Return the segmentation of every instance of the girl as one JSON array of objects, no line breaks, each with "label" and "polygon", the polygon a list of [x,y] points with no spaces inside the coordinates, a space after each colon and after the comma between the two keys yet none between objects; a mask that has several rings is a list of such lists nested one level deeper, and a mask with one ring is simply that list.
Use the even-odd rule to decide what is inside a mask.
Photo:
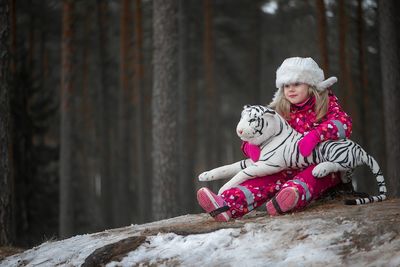
[{"label": "girl", "polygon": [[[325,80],[323,71],[312,58],[305,58],[295,57],[286,59],[278,69],[276,73],[276,85],[278,89],[269,107],[273,108],[288,121],[291,126],[304,135],[303,139],[299,143],[299,151],[304,156],[310,155],[317,144],[327,140],[334,140],[350,137],[352,125],[351,119],[341,108],[336,97],[329,88],[337,81],[336,76]],[[197,198],[201,207],[218,221],[228,221],[232,218],[237,218],[242,216],[266,202],[266,210],[272,216],[304,208],[312,201],[320,197],[326,190],[335,186],[341,182],[340,173],[334,173],[322,178],[313,178],[312,171],[315,165],[299,170],[288,170],[272,175],[247,180],[237,187],[227,189],[218,196],[207,188],[201,188],[197,193]],[[245,155],[254,161],[258,161],[261,149],[244,141],[242,148]]]}]

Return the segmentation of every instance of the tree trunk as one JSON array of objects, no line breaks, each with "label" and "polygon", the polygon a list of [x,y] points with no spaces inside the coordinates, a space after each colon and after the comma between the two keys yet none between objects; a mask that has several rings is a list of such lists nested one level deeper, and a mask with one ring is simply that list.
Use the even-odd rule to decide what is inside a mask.
[{"label": "tree trunk", "polygon": [[[358,100],[353,80],[352,74],[350,69],[351,57],[350,49],[347,51],[348,37],[347,35],[348,31],[348,16],[346,10],[346,1],[342,0],[339,0],[338,4],[339,38],[339,59],[340,77],[339,81],[341,96],[341,100],[344,110],[352,117],[352,139],[361,143],[362,139],[360,116],[359,108],[362,103]],[[368,187],[368,182],[363,178],[363,174],[359,175],[355,175],[354,178],[356,184],[356,190],[361,190]],[[363,172],[365,172],[364,168]]]},{"label": "tree trunk", "polygon": [[400,115],[399,111],[400,101],[400,93],[399,89],[400,79],[400,55],[399,53],[400,39],[398,27],[399,23],[398,12],[399,14],[399,2],[392,0],[380,1],[378,9],[379,15],[380,54],[381,62],[383,97],[386,152],[386,171],[385,175],[387,182],[390,195],[395,196],[400,196],[400,164],[397,162],[400,157],[400,146],[398,140],[400,133]]},{"label": "tree trunk", "polygon": [[323,69],[325,73],[329,73],[329,61],[328,54],[327,32],[326,11],[324,0],[316,0],[316,6],[317,10],[316,15],[317,13],[318,37],[318,41],[320,53],[320,56],[322,64],[322,69]]},{"label": "tree trunk", "polygon": [[[10,163],[9,161],[11,180],[12,178],[11,186],[12,206],[11,204],[12,214],[12,234],[14,243],[18,242],[17,228],[18,222],[17,210],[18,204],[17,189],[17,185],[15,173],[15,143],[16,143],[15,139],[13,121],[14,121],[13,117],[12,96],[11,90],[9,88],[9,92],[10,118],[11,122],[9,128],[9,155]],[[11,8],[10,19],[11,33],[10,31],[11,39],[11,44],[10,49],[11,55],[10,60],[10,72],[11,78],[9,82],[11,83],[11,88],[16,88],[17,66],[17,29],[16,0],[11,0],[10,2]]]},{"label": "tree trunk", "polygon": [[177,106],[175,102],[177,98],[177,81],[178,77],[177,60],[177,35],[178,31],[177,22],[178,0],[173,0],[169,1],[155,0],[153,3],[153,34],[154,46],[153,101],[152,105],[153,115],[153,190],[152,194],[153,198],[153,218],[157,220],[164,218],[171,217],[177,214],[177,194],[178,160],[177,139],[178,135],[177,128]]},{"label": "tree trunk", "polygon": [[111,176],[111,127],[110,123],[112,119],[110,116],[111,112],[110,99],[110,94],[111,86],[107,74],[109,70],[109,60],[110,62],[108,32],[108,24],[110,21],[108,18],[109,13],[108,2],[107,0],[97,0],[97,12],[99,36],[100,80],[101,80],[100,91],[97,95],[97,106],[99,107],[98,111],[97,124],[98,146],[97,144],[99,158],[98,163],[101,182],[100,193],[104,226],[107,227],[112,227],[112,213],[113,179],[117,178]]},{"label": "tree trunk", "polygon": [[11,56],[11,61],[10,70],[12,75],[15,75],[17,66],[16,65],[16,59],[17,61],[16,55],[17,51],[16,30],[16,0],[12,0],[10,1],[11,7],[11,15],[10,13],[11,19],[10,21],[11,25],[11,44],[10,48]]},{"label": "tree trunk", "polygon": [[73,16],[74,0],[64,0],[63,3],[62,38],[62,48],[61,93],[61,106],[60,110],[61,114],[60,137],[60,158],[59,162],[60,166],[60,216],[59,220],[60,228],[60,237],[67,237],[72,235],[74,230],[74,209],[73,205],[74,199],[74,195],[72,181],[73,180],[72,171],[73,166],[72,161],[73,156],[72,151],[73,147],[72,136],[73,132],[72,129],[73,97],[74,93],[73,82],[73,46],[72,42],[73,36]]},{"label": "tree trunk", "polygon": [[207,155],[208,160],[207,165],[212,166],[218,165],[218,154],[219,154],[217,146],[217,127],[216,123],[219,118],[217,108],[217,96],[214,84],[214,45],[213,22],[213,0],[203,0],[204,16],[204,44],[203,48],[204,64],[205,90],[206,103],[205,126],[207,130],[207,143],[206,147],[211,148],[215,148],[214,152]]},{"label": "tree trunk", "polygon": [[[250,54],[251,58],[252,68],[250,68],[252,83],[250,83],[252,87],[252,95],[253,93],[252,103],[259,103],[262,98],[260,94],[260,89],[266,89],[261,87],[261,77],[260,77],[262,65],[261,57],[262,55],[262,34],[263,36],[262,27],[262,11],[260,7],[263,5],[261,0],[256,1],[252,1],[251,9],[250,10],[253,18],[251,21],[251,28],[253,29],[251,32],[251,39],[254,44],[254,50]],[[229,146],[232,144],[226,144],[225,145]]]},{"label": "tree trunk", "polygon": [[[204,152],[206,159],[206,165],[209,167],[220,165],[221,153],[222,146],[221,148],[218,141],[220,130],[217,124],[220,122],[219,109],[219,103],[217,90],[215,88],[214,71],[215,61],[215,46],[213,20],[213,6],[215,2],[211,0],[203,0],[204,28],[203,52],[204,62],[205,109],[204,118],[204,127],[206,130],[205,134],[206,148],[213,148],[212,154],[205,151]],[[210,183],[209,184],[212,190],[216,191],[221,185],[221,181]]]},{"label": "tree trunk", "polygon": [[361,138],[361,144],[367,149],[368,145],[367,139],[369,126],[369,120],[367,118],[368,111],[370,110],[369,103],[368,84],[367,69],[364,40],[364,29],[363,24],[364,18],[362,4],[362,0],[357,0],[357,37],[358,57],[359,79],[359,83],[360,89],[358,94],[362,99],[360,112]]},{"label": "tree trunk", "polygon": [[149,221],[150,217],[146,207],[151,201],[151,182],[149,179],[149,174],[146,170],[145,163],[145,154],[147,150],[145,143],[146,130],[147,124],[143,122],[145,121],[144,88],[144,69],[143,62],[144,58],[143,51],[143,27],[142,4],[141,0],[135,0],[134,26],[134,95],[135,117],[135,128],[134,133],[136,146],[135,157],[137,168],[136,178],[138,185],[138,211],[139,222]]},{"label": "tree trunk", "polygon": [[144,159],[143,166],[143,178],[147,180],[144,182],[148,185],[147,192],[147,202],[145,207],[147,213],[143,220],[147,222],[152,220],[152,212],[149,211],[152,201],[152,181],[153,177],[152,170],[152,164],[153,160],[152,151],[152,104],[153,82],[153,68],[151,67],[153,64],[153,49],[147,49],[143,42],[148,42],[153,44],[153,33],[152,29],[153,25],[153,5],[152,1],[141,1],[143,17],[142,16],[143,35],[142,51],[143,59],[143,67],[145,67],[143,74],[143,79],[141,85],[143,86],[142,105],[142,114],[144,126],[143,128],[144,134],[142,138],[143,142],[142,146],[144,150],[141,155]]},{"label": "tree trunk", "polygon": [[33,69],[34,65],[34,60],[35,42],[36,44],[35,37],[35,15],[33,11],[33,0],[29,0],[28,4],[30,8],[29,17],[29,26],[28,45],[27,66],[29,70],[29,72],[31,76],[30,78],[32,78],[34,71]]},{"label": "tree trunk", "polygon": [[339,55],[340,77],[340,90],[342,93],[342,99],[343,105],[345,110],[349,112],[353,120],[353,132],[359,133],[359,131],[357,128],[359,124],[359,115],[357,111],[357,106],[350,104],[357,100],[355,98],[355,93],[354,86],[349,65],[350,60],[350,56],[347,52],[347,34],[348,26],[345,2],[344,0],[339,0],[338,5],[339,9],[338,13],[339,19]]},{"label": "tree trunk", "polygon": [[339,30],[339,57],[340,77],[341,79],[339,80],[341,96],[344,107],[346,111],[348,107],[349,98],[347,85],[347,82],[350,77],[348,77],[346,55],[346,36],[347,26],[345,10],[345,4],[344,0],[339,0],[338,5],[338,20],[339,26],[338,24]]},{"label": "tree trunk", "polygon": [[11,208],[12,204],[12,179],[10,171],[11,167],[10,150],[10,113],[9,92],[10,88],[9,79],[10,70],[9,59],[10,32],[9,1],[5,0],[0,0],[0,81],[0,245],[8,245],[13,242],[12,231],[12,212]]},{"label": "tree trunk", "polygon": [[120,57],[120,86],[121,86],[119,98],[119,141],[119,168],[118,183],[116,183],[116,197],[114,203],[114,212],[115,226],[127,225],[130,221],[129,214],[134,208],[129,198],[130,194],[129,185],[132,173],[131,172],[134,161],[132,157],[132,138],[130,130],[131,116],[131,92],[132,86],[131,79],[131,53],[130,55],[131,8],[129,0],[122,0],[120,28],[121,30]]},{"label": "tree trunk", "polygon": [[146,236],[138,235],[140,236],[132,236],[118,241],[114,243],[111,243],[103,247],[97,249],[88,256],[86,257],[84,263],[80,266],[83,267],[106,266],[110,262],[116,261],[120,261],[129,253],[133,251],[141,245],[146,241]]},{"label": "tree trunk", "polygon": [[[78,124],[73,127],[77,142],[75,152],[76,158],[74,162],[76,166],[73,177],[79,178],[74,180],[74,191],[76,195],[75,202],[79,201],[79,205],[74,205],[74,212],[77,214],[75,232],[79,233],[91,231],[99,229],[103,229],[102,223],[102,219],[97,199],[99,188],[98,186],[100,177],[97,163],[100,156],[96,142],[99,140],[96,137],[95,119],[104,107],[98,108],[95,105],[95,97],[93,97],[91,79],[91,64],[92,60],[95,56],[90,46],[93,39],[93,21],[96,15],[91,4],[84,7],[85,11],[85,17],[81,19],[77,18],[74,20],[81,22],[82,26],[83,36],[81,43],[81,55],[79,64],[81,81],[76,97],[81,101],[74,114],[79,114],[74,122]],[[101,93],[96,90],[96,96]],[[94,221],[93,218],[99,218]]]},{"label": "tree trunk", "polygon": [[190,42],[190,28],[191,24],[190,17],[191,12],[190,5],[187,0],[179,0],[179,48],[178,59],[179,71],[178,98],[179,130],[178,134],[179,150],[179,189],[180,213],[183,214],[191,212],[194,206],[195,193],[194,186],[194,172],[193,172],[195,149],[197,141],[196,113],[197,88],[192,81],[197,80],[194,71],[194,58],[190,58],[190,49],[194,44]]}]

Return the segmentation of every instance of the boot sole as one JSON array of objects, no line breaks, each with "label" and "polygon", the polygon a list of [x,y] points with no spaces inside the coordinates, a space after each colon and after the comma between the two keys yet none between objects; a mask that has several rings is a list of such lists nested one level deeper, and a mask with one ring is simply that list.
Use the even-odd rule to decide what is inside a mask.
[{"label": "boot sole", "polygon": [[[299,195],[298,191],[294,188],[289,188],[289,187],[281,190],[274,198],[267,202],[266,207],[268,213],[273,216],[280,215],[278,214],[284,213],[293,209],[296,205],[299,199]],[[276,203],[280,208],[281,212],[277,210],[273,202],[275,198]]]},{"label": "boot sole", "polygon": [[[221,205],[217,203],[216,199],[214,197],[210,191],[206,188],[201,188],[197,193],[197,199],[201,207],[208,213],[221,207]],[[223,212],[213,217],[216,221],[225,222],[229,221],[230,217],[227,212]]]}]

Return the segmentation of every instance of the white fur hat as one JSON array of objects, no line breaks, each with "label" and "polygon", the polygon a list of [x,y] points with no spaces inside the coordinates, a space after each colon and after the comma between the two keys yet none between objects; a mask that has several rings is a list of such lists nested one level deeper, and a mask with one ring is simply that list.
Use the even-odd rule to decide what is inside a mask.
[{"label": "white fur hat", "polygon": [[323,71],[313,59],[309,57],[307,58],[295,57],[285,59],[281,65],[276,72],[276,86],[278,89],[274,96],[273,103],[278,95],[282,94],[282,88],[285,84],[289,84],[297,82],[304,83],[316,87],[317,90],[324,91],[338,81],[336,77],[331,77],[325,80],[324,73]]}]

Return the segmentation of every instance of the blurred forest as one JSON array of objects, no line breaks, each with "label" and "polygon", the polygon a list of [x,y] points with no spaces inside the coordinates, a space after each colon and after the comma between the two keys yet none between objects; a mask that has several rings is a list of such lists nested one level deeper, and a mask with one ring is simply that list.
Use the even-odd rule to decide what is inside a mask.
[{"label": "blurred forest", "polygon": [[[353,118],[353,139],[377,159],[384,171],[390,194],[400,196],[399,146],[398,142],[400,122],[397,108],[399,104],[399,18],[400,4],[395,1],[357,0],[173,0],[169,1],[157,0],[0,0],[0,79],[1,174],[0,181],[0,243],[29,247],[47,240],[151,221],[183,214],[200,212],[195,195],[200,185],[196,176],[203,171],[241,159],[240,141],[234,132],[243,104],[269,104],[275,91],[275,71],[285,58],[293,56],[313,57],[325,71],[325,77],[337,76],[340,82],[332,87],[344,108]],[[368,169],[361,168],[356,171],[353,184],[357,190],[372,193],[377,191],[375,179]],[[222,181],[206,185],[214,189],[220,188]]]}]

